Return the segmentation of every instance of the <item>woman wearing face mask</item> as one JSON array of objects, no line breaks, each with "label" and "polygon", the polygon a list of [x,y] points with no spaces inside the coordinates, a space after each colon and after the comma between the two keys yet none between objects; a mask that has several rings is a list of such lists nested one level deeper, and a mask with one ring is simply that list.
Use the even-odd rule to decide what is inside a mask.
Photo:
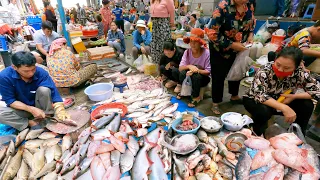
[{"label": "woman wearing face mask", "polygon": [[[270,62],[264,66],[261,67],[256,74],[252,84],[249,90],[243,98],[243,103],[247,111],[251,114],[254,121],[253,128],[258,135],[263,134],[267,126],[268,121],[277,111],[281,111],[284,117],[286,122],[291,123],[295,122],[301,126],[303,132],[304,134],[313,111],[314,107],[312,100],[312,98],[319,100],[320,96],[320,88],[317,84],[315,79],[311,78],[309,73],[305,72],[300,65],[303,55],[300,49],[293,47],[287,47],[282,50],[274,62]],[[297,93],[297,88],[302,88],[305,92]],[[289,90],[293,92],[291,94],[284,93]]]},{"label": "woman wearing face mask", "polygon": [[[212,98],[213,104],[211,109],[215,115],[221,115],[221,111],[218,104],[222,102],[224,89],[225,79],[236,57],[237,53],[246,50],[246,49],[243,43],[252,43],[253,39],[253,31],[255,27],[255,19],[253,15],[253,11],[249,9],[250,5],[247,0],[221,0],[218,6],[214,11],[208,27],[211,28],[206,30],[207,35],[210,40],[209,47],[210,51],[210,55],[212,82]],[[240,81],[228,81],[228,88],[231,95],[230,102],[234,104],[237,103],[242,103],[242,101],[238,95],[239,89]]]}]

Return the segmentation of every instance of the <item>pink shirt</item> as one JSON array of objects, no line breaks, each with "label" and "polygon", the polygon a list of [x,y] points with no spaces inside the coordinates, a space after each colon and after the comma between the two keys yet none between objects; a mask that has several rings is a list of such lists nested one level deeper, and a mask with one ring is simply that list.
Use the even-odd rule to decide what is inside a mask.
[{"label": "pink shirt", "polygon": [[191,49],[186,50],[182,58],[179,66],[193,65],[198,66],[199,66],[205,70],[208,70],[206,71],[211,72],[210,55],[210,53],[208,49],[203,48],[204,51],[200,57],[196,58],[193,57]]},{"label": "pink shirt", "polygon": [[151,17],[162,17],[160,18],[170,17],[170,23],[174,23],[175,11],[173,0],[158,0],[161,2],[157,2],[156,0],[155,1],[153,4],[151,0],[151,4],[150,9]]}]

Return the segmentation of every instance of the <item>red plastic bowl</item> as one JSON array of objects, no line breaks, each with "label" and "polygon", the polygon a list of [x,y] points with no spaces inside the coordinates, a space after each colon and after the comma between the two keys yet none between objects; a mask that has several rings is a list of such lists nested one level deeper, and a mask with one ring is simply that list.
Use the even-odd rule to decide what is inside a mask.
[{"label": "red plastic bowl", "polygon": [[102,105],[93,110],[91,114],[91,118],[94,122],[96,119],[97,118],[93,118],[98,115],[99,115],[101,110],[105,110],[111,108],[118,108],[122,109],[123,113],[121,115],[123,118],[127,112],[127,108],[124,104],[120,103],[108,103],[103,105]]}]

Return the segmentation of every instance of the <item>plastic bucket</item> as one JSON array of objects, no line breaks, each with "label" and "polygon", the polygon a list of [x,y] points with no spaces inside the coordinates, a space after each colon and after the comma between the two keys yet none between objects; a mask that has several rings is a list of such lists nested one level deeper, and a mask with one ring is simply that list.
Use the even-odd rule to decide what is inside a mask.
[{"label": "plastic bucket", "polygon": [[272,43],[278,45],[278,46],[282,46],[282,44],[286,36],[272,35],[271,42]]},{"label": "plastic bucket", "polygon": [[90,100],[95,101],[103,101],[108,99],[112,97],[113,91],[113,89],[114,85],[110,83],[97,83],[99,84],[95,84],[88,87],[84,90],[84,93],[88,96]]}]

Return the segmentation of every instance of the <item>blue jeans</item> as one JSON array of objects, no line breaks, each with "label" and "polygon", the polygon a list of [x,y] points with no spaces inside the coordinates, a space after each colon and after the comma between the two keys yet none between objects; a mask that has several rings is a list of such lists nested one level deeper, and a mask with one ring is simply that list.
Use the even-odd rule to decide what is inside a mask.
[{"label": "blue jeans", "polygon": [[115,52],[120,53],[121,51],[121,44],[119,42],[113,41],[108,41],[108,46],[112,47],[117,51]]},{"label": "blue jeans", "polygon": [[285,0],[276,0],[276,13],[275,11],[276,15],[277,16],[281,16],[279,17],[283,16],[283,14],[285,9],[284,5],[285,7]]}]

